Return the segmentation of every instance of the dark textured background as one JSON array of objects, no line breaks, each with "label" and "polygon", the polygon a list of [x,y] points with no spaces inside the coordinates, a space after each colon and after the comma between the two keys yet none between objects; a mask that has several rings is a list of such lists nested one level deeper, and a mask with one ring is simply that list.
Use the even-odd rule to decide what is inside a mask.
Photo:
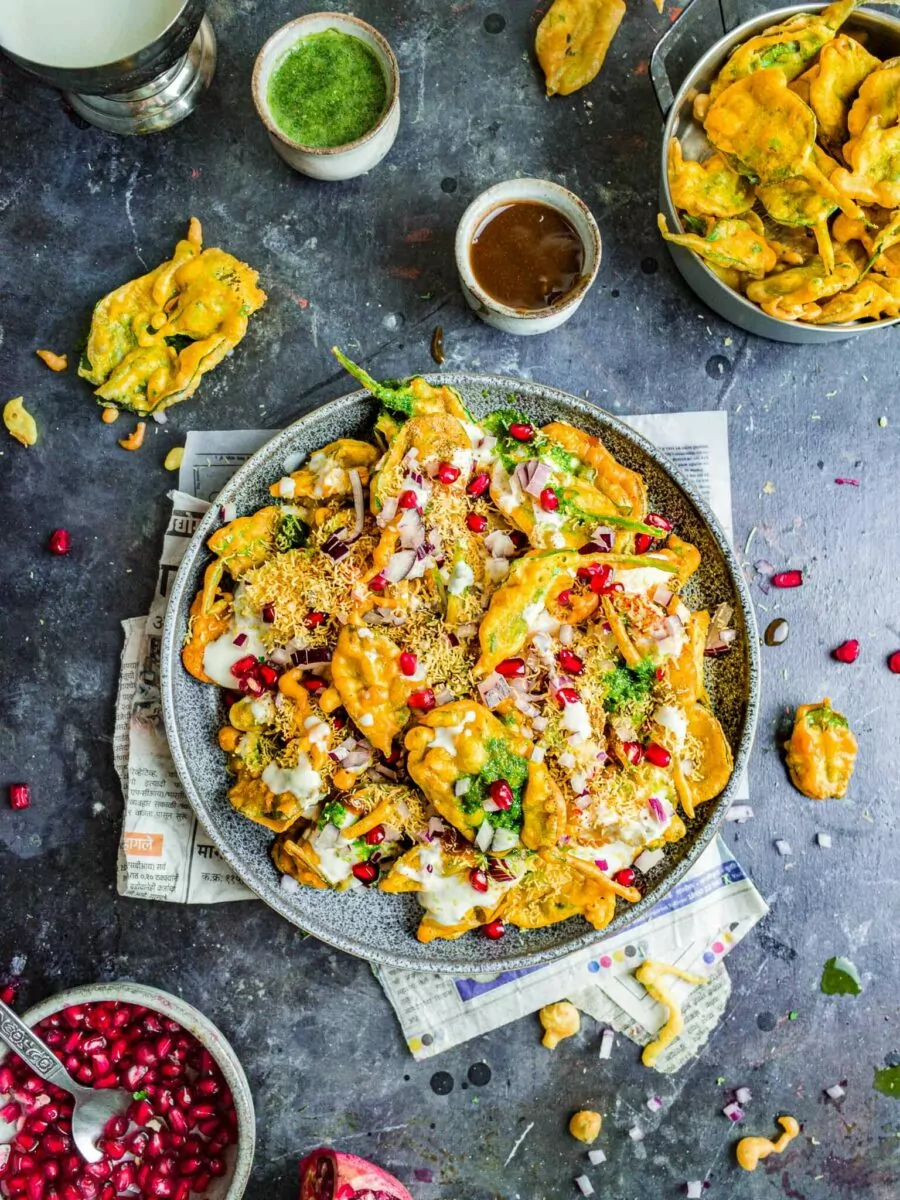
[{"label": "dark textured background", "polygon": [[[0,806],[0,973],[22,955],[21,1004],[82,981],[131,977],[180,992],[221,1025],[243,1058],[257,1099],[260,1141],[250,1200],[294,1196],[298,1154],[325,1138],[377,1157],[411,1183],[415,1168],[431,1167],[434,1183],[412,1183],[417,1200],[568,1197],[586,1158],[564,1131],[569,1112],[587,1103],[605,1112],[606,1165],[591,1172],[599,1194],[618,1200],[677,1196],[684,1179],[710,1176],[712,1197],[896,1197],[900,1106],[872,1090],[872,1069],[900,1049],[896,921],[897,702],[900,680],[887,672],[884,656],[898,647],[897,335],[892,329],[817,351],[755,340],[724,324],[686,292],[654,230],[660,119],[647,77],[647,57],[673,15],[634,0],[599,80],[574,98],[545,100],[530,51],[534,22],[531,3],[360,0],[353,10],[381,27],[402,64],[403,126],[392,154],[371,176],[342,185],[317,184],[294,174],[272,153],[249,98],[254,51],[281,22],[312,7],[279,0],[218,0],[210,9],[219,38],[219,72],[199,111],[176,130],[144,140],[118,139],[73,121],[58,96],[0,65],[0,401],[23,392],[42,429],[40,445],[26,452],[2,435],[0,446],[2,705],[0,783],[29,779],[35,802],[25,814]],[[111,733],[122,618],[147,610],[172,478],[160,464],[191,428],[279,427],[304,410],[347,389],[327,351],[337,341],[381,376],[428,368],[431,328],[444,324],[448,366],[530,376],[590,397],[615,412],[724,408],[729,412],[737,546],[757,527],[751,555],[806,571],[802,591],[756,596],[761,627],[779,611],[792,622],[788,644],[764,651],[763,709],[751,772],[755,821],[725,834],[773,908],[770,916],[728,959],[735,990],[725,1019],[697,1061],[672,1079],[648,1074],[627,1042],[600,1064],[594,1024],[551,1055],[540,1047],[533,1018],[416,1066],[368,967],[303,937],[257,902],[194,909],[116,899],[113,880],[122,796],[112,768]],[[83,340],[92,303],[113,286],[167,256],[192,213],[202,219],[208,244],[220,244],[258,267],[270,299],[240,348],[162,428],[151,424],[143,451],[125,455],[114,443],[128,421],[107,429],[75,372],[52,376],[32,354],[39,345],[72,352]],[[593,208],[605,240],[598,282],[571,324],[541,340],[506,338],[470,318],[457,291],[452,252],[453,229],[467,202],[485,186],[517,172],[548,176],[576,190]],[[775,740],[786,707],[826,695],[849,714],[862,748],[849,799],[817,806],[790,789]],[[719,1078],[753,1087],[750,1126],[768,1134],[777,1111],[791,1110],[806,1127],[790,1152],[750,1177],[735,1169]],[[817,991],[821,965],[836,952],[854,958],[866,984],[859,999],[826,998]],[[73,553],[56,560],[43,547],[56,525],[72,530]],[[851,635],[864,647],[855,666],[834,664],[829,649]],[[485,1060],[494,1074],[488,1086],[463,1088],[468,1066]],[[428,1080],[441,1069],[457,1081],[450,1096],[435,1096]],[[636,1112],[652,1129],[639,1149],[626,1136]],[[822,1088],[847,1079],[841,1108],[823,1101]],[[528,1121],[536,1125],[508,1168],[502,1163]],[[788,837],[795,853],[785,862],[773,849],[774,837]],[[656,1118],[644,1106],[654,1089],[667,1103]],[[816,829],[832,832],[833,851],[815,846]],[[859,489],[833,484],[842,475],[860,479]]]}]

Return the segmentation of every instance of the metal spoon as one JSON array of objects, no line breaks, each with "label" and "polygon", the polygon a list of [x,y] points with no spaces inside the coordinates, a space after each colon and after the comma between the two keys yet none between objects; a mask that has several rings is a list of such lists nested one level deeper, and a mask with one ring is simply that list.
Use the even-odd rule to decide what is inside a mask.
[{"label": "metal spoon", "polygon": [[67,1091],[73,1096],[72,1135],[76,1148],[85,1160],[92,1163],[101,1160],[103,1153],[96,1144],[103,1135],[105,1127],[111,1117],[123,1114],[132,1098],[131,1094],[121,1089],[95,1089],[84,1087],[72,1080],[60,1061],[45,1044],[4,1002],[0,999],[0,1038],[25,1061],[32,1070],[43,1079]]}]

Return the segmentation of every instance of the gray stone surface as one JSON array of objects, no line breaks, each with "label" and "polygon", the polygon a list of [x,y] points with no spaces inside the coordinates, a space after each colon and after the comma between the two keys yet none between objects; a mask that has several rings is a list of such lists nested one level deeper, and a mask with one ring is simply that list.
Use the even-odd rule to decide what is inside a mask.
[{"label": "gray stone surface", "polygon": [[[295,175],[271,152],[248,95],[254,50],[297,7],[282,0],[219,0],[210,7],[221,45],[218,75],[200,110],[182,126],[149,140],[121,140],[80,125],[53,92],[33,86],[5,62],[0,68],[0,400],[23,392],[43,432],[30,452],[2,439],[0,783],[29,779],[35,804],[24,814],[0,806],[0,972],[22,955],[22,1004],[74,983],[128,976],[178,991],[220,1023],[242,1056],[257,1098],[260,1148],[249,1197],[293,1196],[298,1155],[324,1139],[378,1158],[410,1182],[417,1200],[568,1197],[586,1159],[564,1130],[569,1112],[587,1103],[604,1111],[607,1164],[591,1172],[598,1194],[617,1200],[679,1196],[684,1179],[710,1177],[709,1197],[888,1198],[898,1195],[898,1106],[872,1089],[872,1068],[898,1051],[896,805],[898,679],[886,671],[885,656],[900,645],[897,605],[897,334],[889,330],[818,351],[757,341],[724,324],[684,290],[654,229],[660,120],[646,75],[646,59],[671,17],[634,0],[600,80],[575,98],[545,101],[531,56],[532,6],[521,0],[430,4],[425,0],[362,0],[353,7],[391,39],[402,66],[403,127],[391,157],[369,177],[342,186],[316,184]],[[773,908],[770,916],[728,960],[735,989],[725,1019],[696,1062],[673,1079],[650,1075],[627,1043],[600,1064],[594,1025],[551,1055],[539,1046],[535,1020],[526,1020],[423,1065],[414,1065],[369,968],[309,940],[257,903],[194,909],[117,900],[113,883],[121,799],[112,766],[111,728],[122,619],[147,609],[171,480],[161,460],[188,428],[273,426],[347,389],[327,351],[337,341],[382,376],[428,368],[431,328],[443,323],[448,365],[530,376],[590,397],[614,412],[720,408],[729,411],[737,544],[757,529],[749,556],[805,569],[802,591],[756,596],[761,627],[779,612],[792,622],[788,644],[764,651],[763,711],[751,773],[756,820],[725,835]],[[271,300],[236,353],[132,456],[115,446],[124,424],[107,429],[75,374],[51,375],[32,354],[41,345],[72,352],[83,339],[92,303],[111,287],[165,256],[193,213],[202,219],[209,244],[221,244],[258,267]],[[593,208],[605,240],[599,282],[571,324],[546,339],[516,341],[483,327],[465,311],[454,278],[452,231],[466,203],[484,186],[517,172],[546,176],[574,188]],[[816,805],[791,791],[776,740],[787,707],[826,695],[849,714],[861,742],[860,764],[847,801]],[[791,1152],[751,1177],[735,1169],[719,1078],[754,1089],[749,1125],[768,1134],[778,1111],[792,1111],[805,1126]],[[817,991],[821,965],[836,952],[854,958],[866,984],[859,999],[826,998]],[[43,547],[56,525],[72,530],[73,554],[56,560]],[[849,635],[864,647],[854,667],[833,663],[828,651]],[[493,1071],[489,1085],[464,1087],[469,1065],[485,1060]],[[849,1092],[839,1108],[823,1100],[822,1088],[845,1079]],[[454,1091],[438,1097],[428,1084],[437,1069],[454,1077]],[[626,1137],[638,1113],[649,1130],[641,1148]],[[508,1168],[503,1161],[529,1121],[535,1126]],[[787,862],[773,850],[773,838],[788,837],[795,853]],[[644,1106],[651,1091],[666,1101],[655,1117]],[[814,845],[817,829],[833,834],[831,852]],[[501,32],[486,32],[490,14],[506,18]]]}]

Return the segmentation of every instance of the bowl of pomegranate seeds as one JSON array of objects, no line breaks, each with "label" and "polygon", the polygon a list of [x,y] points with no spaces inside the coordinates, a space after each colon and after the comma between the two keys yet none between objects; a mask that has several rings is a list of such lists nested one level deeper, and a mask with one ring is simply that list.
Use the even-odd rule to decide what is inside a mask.
[{"label": "bowl of pomegranate seeds", "polygon": [[255,1142],[255,1115],[247,1078],[233,1050],[217,1027],[188,1003],[159,989],[124,982],[77,987],[39,1003],[23,1016],[82,1086],[126,1089],[133,1097],[124,1115],[111,1117],[97,1144],[103,1157],[88,1164],[75,1149],[71,1134],[72,1099],[67,1092],[39,1078],[12,1050],[0,1055],[0,1196],[15,1200],[239,1200],[250,1174]]}]

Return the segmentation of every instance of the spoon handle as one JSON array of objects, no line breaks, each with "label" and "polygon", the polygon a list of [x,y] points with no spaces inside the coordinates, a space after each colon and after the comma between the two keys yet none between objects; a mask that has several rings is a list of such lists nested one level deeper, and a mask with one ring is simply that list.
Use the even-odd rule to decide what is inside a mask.
[{"label": "spoon handle", "polygon": [[72,1092],[79,1090],[60,1061],[45,1044],[16,1014],[10,1007],[0,1000],[0,1038],[8,1044],[28,1065],[32,1070],[46,1081]]}]

